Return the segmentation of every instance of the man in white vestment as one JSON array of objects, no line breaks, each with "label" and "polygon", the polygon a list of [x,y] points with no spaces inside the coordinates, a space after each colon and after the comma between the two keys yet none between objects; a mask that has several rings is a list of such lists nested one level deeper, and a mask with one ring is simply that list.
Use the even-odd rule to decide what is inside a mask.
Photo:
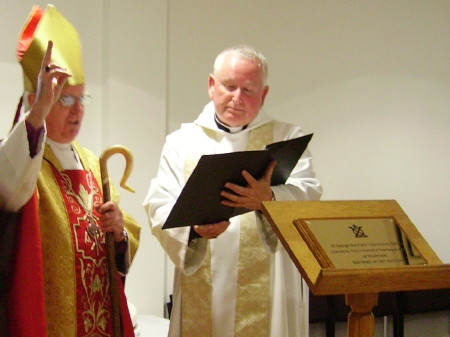
[{"label": "man in white vestment", "polygon": [[216,57],[213,73],[209,75],[209,95],[211,100],[193,123],[183,124],[180,129],[167,136],[157,175],[151,182],[148,194],[144,202],[152,231],[176,267],[169,336],[222,337],[242,336],[249,337],[304,337],[308,336],[308,289],[301,279],[300,275],[262,214],[262,201],[277,200],[317,200],[321,196],[322,188],[313,171],[311,154],[307,148],[284,185],[270,186],[271,177],[276,163],[272,161],[261,178],[257,179],[244,170],[242,174],[248,185],[244,186],[226,183],[221,194],[222,204],[231,207],[243,207],[252,211],[219,223],[161,229],[199,158],[206,154],[216,154],[250,150],[262,150],[268,144],[305,135],[300,127],[274,120],[261,110],[268,92],[266,58],[250,46],[239,46],[224,50]]}]

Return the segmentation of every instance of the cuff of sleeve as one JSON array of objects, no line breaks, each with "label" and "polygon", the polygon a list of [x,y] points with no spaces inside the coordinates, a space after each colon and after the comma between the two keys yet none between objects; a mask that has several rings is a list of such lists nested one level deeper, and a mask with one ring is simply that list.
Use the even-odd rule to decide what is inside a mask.
[{"label": "cuff of sleeve", "polygon": [[192,240],[197,239],[202,237],[196,232],[195,231],[193,228],[194,227],[190,227],[189,240],[188,239],[189,244]]},{"label": "cuff of sleeve", "polygon": [[30,157],[32,158],[37,154],[40,137],[44,129],[43,125],[39,130],[34,129],[28,121],[25,121],[26,128],[27,132],[27,136],[29,144]]},{"label": "cuff of sleeve", "polygon": [[131,264],[131,259],[129,245],[128,235],[126,231],[124,229],[124,240],[117,242],[114,243],[115,251],[116,268],[120,273],[123,276],[127,274],[130,266]]}]

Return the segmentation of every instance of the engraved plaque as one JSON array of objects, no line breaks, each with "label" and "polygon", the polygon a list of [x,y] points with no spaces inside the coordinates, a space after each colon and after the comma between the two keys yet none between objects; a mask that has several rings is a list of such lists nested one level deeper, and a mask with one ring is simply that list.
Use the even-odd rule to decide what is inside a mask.
[{"label": "engraved plaque", "polygon": [[394,218],[390,217],[383,218],[352,218],[330,219],[298,219],[293,222],[303,238],[323,268],[377,268],[396,267],[408,265],[425,264],[425,260],[420,256],[400,230]]}]

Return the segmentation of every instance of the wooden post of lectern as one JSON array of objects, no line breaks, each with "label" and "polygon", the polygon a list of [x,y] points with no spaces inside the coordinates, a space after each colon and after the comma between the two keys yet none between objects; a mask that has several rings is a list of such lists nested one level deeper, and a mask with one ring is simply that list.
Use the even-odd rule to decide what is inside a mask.
[{"label": "wooden post of lectern", "polygon": [[369,200],[367,201],[311,201],[263,202],[263,212],[289,255],[310,288],[314,295],[338,295],[345,294],[347,304],[351,309],[348,319],[348,337],[374,337],[374,317],[371,310],[377,305],[379,292],[387,292],[450,288],[450,264],[443,264],[406,215],[395,200]]},{"label": "wooden post of lectern", "polygon": [[362,294],[346,294],[346,303],[351,309],[348,319],[348,337],[373,337],[374,325],[374,316],[372,312],[374,306],[376,306],[378,301],[378,293],[366,293]]}]

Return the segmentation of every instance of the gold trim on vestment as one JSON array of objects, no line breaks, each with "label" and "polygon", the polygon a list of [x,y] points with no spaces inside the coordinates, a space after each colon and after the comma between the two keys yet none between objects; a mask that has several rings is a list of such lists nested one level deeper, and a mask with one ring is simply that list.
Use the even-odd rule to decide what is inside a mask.
[{"label": "gold trim on vestment", "polygon": [[[238,275],[236,295],[235,328],[235,336],[250,337],[256,336],[260,337],[269,336],[270,284],[270,254],[264,249],[256,225],[255,212],[250,212],[240,217],[240,233]],[[212,337],[212,309],[211,301],[212,291],[211,278],[210,251],[208,243],[207,253],[200,268],[193,275],[187,276],[181,273],[181,309],[182,313],[181,328],[181,337]],[[273,123],[268,123],[251,130],[246,150],[261,150],[268,144],[273,143]],[[200,157],[200,154],[195,158],[188,158],[185,163],[185,178],[189,177]],[[207,129],[203,129],[209,138],[215,138],[215,132]]]},{"label": "gold trim on vestment", "polygon": [[53,175],[49,161],[57,167],[61,167],[50,148],[47,144],[38,180],[39,202],[39,211],[43,257],[45,300],[48,336],[63,336],[72,337],[77,330],[76,309],[76,283],[74,254],[73,250],[71,232],[69,228],[67,211],[57,182]]},{"label": "gold trim on vestment", "polygon": [[[76,337],[77,326],[76,305],[76,286],[75,263],[71,232],[69,228],[68,214],[57,182],[52,172],[51,166],[55,167],[60,173],[64,170],[48,144],[46,144],[41,168],[38,181],[38,190],[41,234],[42,243],[45,291],[45,303],[47,326],[47,337]],[[77,153],[84,169],[92,172],[96,180],[100,181],[100,171],[98,159],[92,152],[80,146],[76,141],[71,144]],[[130,252],[132,259],[137,249],[140,228],[129,214],[123,212],[125,226],[129,236]],[[117,190],[111,184],[111,199],[118,203],[119,199]]]},{"label": "gold trim on vestment", "polygon": [[[181,337],[209,337],[212,335],[211,304],[212,286],[211,282],[210,257],[210,248],[208,240],[206,252],[202,265],[193,275],[189,276],[181,275],[181,329]],[[185,159],[184,168],[185,182],[189,177],[195,168],[202,154],[197,154]],[[203,129],[207,137],[215,139],[215,132],[209,129]],[[194,245],[195,241],[189,244]],[[198,239],[202,241],[207,239]]]},{"label": "gold trim on vestment", "polygon": [[[235,337],[245,337],[254,336],[263,337],[269,335],[270,286],[270,254],[264,249],[256,223],[255,212],[250,212],[241,216],[240,221],[240,243],[238,269],[238,276],[236,302],[235,323]],[[273,143],[273,124],[269,123],[250,131],[250,136],[246,150],[261,150],[268,144]]]}]

